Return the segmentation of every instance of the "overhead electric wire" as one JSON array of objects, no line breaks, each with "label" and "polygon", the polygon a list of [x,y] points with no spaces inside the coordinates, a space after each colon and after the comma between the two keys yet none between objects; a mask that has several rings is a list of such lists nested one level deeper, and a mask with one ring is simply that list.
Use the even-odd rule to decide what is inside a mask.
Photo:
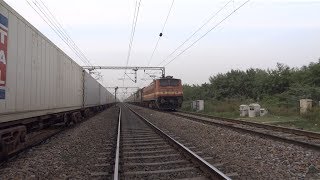
[{"label": "overhead electric wire", "polygon": [[163,33],[168,20],[170,14],[174,3],[174,0],[172,0],[172,1],[169,11],[167,15],[161,31],[159,35],[158,39],[154,48],[151,56],[148,62],[148,65],[146,66],[149,66],[156,50],[158,46],[161,36],[162,38],[162,33]]},{"label": "overhead electric wire", "polygon": [[[85,62],[86,61],[89,66],[91,65],[92,66],[91,62],[88,59],[80,49],[62,26],[57,20],[55,17],[44,3],[42,0],[40,0],[40,1],[45,8],[41,7],[41,5],[37,0],[33,1],[35,2],[39,5],[37,5],[34,3],[45,16],[51,23],[60,33],[65,39],[73,48],[82,58]],[[48,12],[50,13],[47,13]]]},{"label": "overhead electric wire", "polygon": [[134,22],[132,27],[132,31],[130,39],[129,48],[128,54],[127,57],[126,66],[128,66],[129,58],[130,60],[131,51],[132,47],[135,34],[135,31],[138,18],[139,14],[140,7],[141,1],[142,0],[140,0],[137,8],[137,12],[135,13]]},{"label": "overhead electric wire", "polygon": [[73,50],[73,49],[68,43],[60,34],[51,24],[51,23],[48,22],[43,16],[44,15],[41,15],[39,11],[38,11],[31,5],[29,1],[26,0],[26,1],[33,10],[39,15],[41,19],[43,19],[46,24],[59,36],[62,41],[63,39],[63,41],[76,55],[77,56],[78,56],[80,60],[86,64],[87,64],[87,62],[83,60],[79,54]]},{"label": "overhead electric wire", "polygon": [[[129,42],[128,54],[127,56],[126,67],[128,64],[128,59],[129,61],[128,57],[129,59],[129,54],[131,50],[131,45],[133,33],[134,26],[135,22],[136,14],[137,4],[137,0],[135,1],[135,5],[134,14],[132,21],[131,30]],[[123,87],[124,85],[124,84],[126,73],[127,70],[125,69],[123,77]]]},{"label": "overhead electric wire", "polygon": [[70,41],[79,52],[86,60],[86,62],[87,60],[89,64],[92,65],[91,63],[85,55],[81,50],[76,44],[66,31],[61,24],[60,22],[59,24],[59,22],[52,13],[42,0],[39,0],[41,3],[49,13],[53,19],[53,20],[58,26],[61,30],[62,33],[64,34],[68,41]]},{"label": "overhead electric wire", "polygon": [[51,18],[50,19],[50,15],[45,11],[47,10],[44,10],[38,2],[37,0],[33,1],[33,3],[41,12],[45,17],[55,28],[63,38],[67,40],[67,37],[66,36],[57,25],[55,21]]},{"label": "overhead electric wire", "polygon": [[[138,18],[141,2],[141,0],[139,1],[138,8],[137,6],[137,0],[136,1],[133,20],[131,31],[131,34],[129,42],[129,47],[127,57],[126,63],[126,67],[128,66],[131,53],[133,42],[133,38],[134,40],[136,26]],[[126,70],[125,70],[123,78],[125,78],[126,72]],[[124,79],[123,81],[123,86],[124,84]]]},{"label": "overhead electric wire", "polygon": [[[42,8],[38,2],[34,1],[33,3],[39,10],[39,11],[35,9],[35,7],[31,5],[31,3],[27,0],[26,1],[31,8],[39,15],[41,19],[43,19],[46,24],[54,31],[65,44],[69,47],[82,62],[87,65],[91,65],[90,61],[89,61],[83,57],[85,55],[81,55],[82,51],[81,54],[75,47],[71,45],[66,37],[57,26],[57,24],[53,22],[52,18],[48,17],[49,16],[47,12],[46,14],[43,8]],[[75,46],[75,43],[74,44]]]},{"label": "overhead electric wire", "polygon": [[[45,4],[40,0],[42,4],[42,5],[36,0],[32,2],[35,6],[34,8],[30,2],[26,0],[26,1],[31,8],[40,16],[40,18],[44,20],[44,21],[58,36],[75,54],[84,64],[89,66],[93,66],[86,56],[84,54],[72,39],[68,34],[64,28],[62,26],[57,20]],[[102,77],[101,73],[96,70],[89,72],[95,75],[95,79],[102,79]],[[46,10],[41,6],[43,5],[47,10]],[[39,9],[37,11],[35,7]]]},{"label": "overhead electric wire", "polygon": [[227,7],[230,2],[235,1],[233,0],[229,0],[228,2],[215,13],[201,26],[195,31],[180,45],[172,52],[163,60],[158,64],[158,66],[160,65],[167,60],[179,49],[187,42],[197,33],[205,26],[214,18],[224,9]]},{"label": "overhead electric wire", "polygon": [[237,8],[233,10],[233,11],[220,21],[213,27],[210,29],[204,34],[195,41],[190,45],[182,51],[176,56],[163,66],[167,66],[169,64],[182,54],[190,48],[200,40],[204,37],[210,32],[213,30],[223,22],[227,19],[233,14],[237,11],[247,3],[251,0],[248,0],[246,1]]},{"label": "overhead electric wire", "polygon": [[[158,46],[160,40],[162,36],[162,32],[163,33],[167,23],[169,17],[171,13],[172,8],[174,3],[174,0],[172,0],[172,3],[171,4],[168,12],[164,23],[163,25],[160,33],[155,46],[153,50],[152,55],[151,55],[149,60],[147,66],[149,66],[151,62],[155,52]],[[150,78],[152,76],[148,73],[144,72],[142,79],[145,79],[145,76],[146,74],[149,75]],[[154,79],[153,77],[152,79]],[[141,83],[140,84],[141,86]]]},{"label": "overhead electric wire", "polygon": [[129,56],[131,49],[132,39],[133,35],[134,27],[136,16],[137,2],[137,0],[136,0],[135,4],[134,15],[132,21],[131,30],[129,42],[127,58],[126,64],[127,64],[129,57]]},{"label": "overhead electric wire", "polygon": [[[90,65],[90,63],[85,60],[82,56],[74,47],[70,45],[67,38],[66,37],[61,31],[59,27],[58,28],[55,22],[54,24],[54,22],[45,11],[44,9],[40,7],[40,4],[36,1],[33,1],[34,5],[38,8],[43,15],[49,22],[52,26],[49,27],[54,28],[56,33],[58,33],[59,37],[63,39],[66,44],[67,42],[67,44],[80,59],[82,61],[87,65]],[[38,3],[39,5],[37,5]]]}]

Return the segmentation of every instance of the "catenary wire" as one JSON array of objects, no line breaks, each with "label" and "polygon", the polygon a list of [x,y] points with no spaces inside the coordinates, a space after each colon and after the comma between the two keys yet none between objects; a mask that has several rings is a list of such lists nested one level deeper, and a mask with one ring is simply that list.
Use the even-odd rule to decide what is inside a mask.
[{"label": "catenary wire", "polygon": [[[135,7],[135,10],[133,22],[132,30],[129,44],[129,48],[127,57],[126,66],[127,67],[129,63],[132,47],[135,34],[135,31],[138,18],[141,2],[141,0],[140,0],[138,4],[137,11]],[[125,78],[126,70],[125,70],[123,78]],[[123,81],[123,86],[124,84],[124,79]],[[137,2],[136,0],[136,4],[137,6]]]},{"label": "catenary wire", "polygon": [[131,48],[133,36],[134,32],[133,34],[134,29],[136,16],[137,4],[137,0],[136,0],[135,5],[133,20],[132,21],[131,30],[129,42],[129,46],[128,51],[126,64],[128,63],[130,51],[131,51]]},{"label": "catenary wire", "polygon": [[[68,46],[77,56],[84,64],[89,66],[93,66],[92,64],[80,49],[68,34],[64,28],[62,26],[44,3],[42,0],[40,0],[42,4],[42,5],[36,0],[33,3],[40,11],[47,20],[47,21],[42,17],[41,17],[40,13],[35,10],[27,0],[28,3],[37,13],[54,31]],[[102,77],[101,73],[96,70],[90,72],[95,75],[95,79],[102,79]],[[43,5],[45,8],[45,9],[42,7]]]},{"label": "catenary wire", "polygon": [[43,19],[44,22],[53,30],[66,45],[73,51],[80,60],[86,64],[88,63],[81,58],[81,57],[69,44],[60,34],[51,24],[51,23],[48,22],[42,14],[41,16],[41,13],[34,8],[29,1],[26,0],[26,1],[31,8],[38,14],[41,19]]},{"label": "catenary wire", "polygon": [[129,61],[131,53],[131,51],[132,47],[135,34],[136,26],[139,14],[140,7],[141,3],[141,0],[140,0],[138,5],[136,15],[134,21],[132,34],[130,40],[129,47],[129,51],[127,57],[126,66],[128,66]]},{"label": "catenary wire", "polygon": [[35,4],[39,9],[51,23],[57,30],[65,39],[69,44],[69,45],[73,46],[73,49],[79,53],[82,58],[87,62],[87,64],[92,66],[91,62],[88,59],[76,44],[72,39],[66,32],[62,26],[57,20],[55,17],[44,3],[40,0],[40,1],[45,8],[45,9],[41,7],[41,4],[35,0],[34,3],[35,1],[38,5]]},{"label": "catenary wire", "polygon": [[[126,65],[127,67],[128,57],[130,56],[128,56],[131,49],[131,44],[134,26],[136,14],[137,4],[137,0],[135,2],[134,15],[132,21],[131,30],[129,42],[128,54],[127,57]],[[123,80],[123,87],[124,85],[125,76],[127,71],[127,70],[124,71]]]},{"label": "catenary wire", "polygon": [[[172,8],[174,3],[174,0],[172,0],[172,3],[171,4],[168,12],[164,23],[163,25],[160,33],[155,46],[152,52],[152,55],[151,55],[149,60],[147,66],[149,66],[151,62],[155,52],[158,46],[160,40],[162,36],[162,32],[163,33],[167,23],[169,17],[171,13]],[[149,74],[145,72],[144,71],[143,78],[141,79],[145,79],[145,75],[148,74],[150,77],[150,74]],[[139,83],[139,87],[141,84],[143,83]]]},{"label": "catenary wire", "polygon": [[151,56],[148,62],[148,65],[146,66],[149,66],[151,62],[155,52],[157,48],[161,37],[162,37],[162,33],[163,33],[168,20],[170,14],[174,3],[174,0],[172,0],[172,2],[168,13],[167,14],[166,18],[161,31],[161,33],[160,31],[161,35],[159,35],[158,39],[154,48]]},{"label": "catenary wire", "polygon": [[78,51],[86,60],[86,62],[87,60],[89,64],[92,65],[91,63],[85,55],[77,45],[74,41],[69,35],[63,27],[55,17],[53,14],[42,0],[39,0],[41,3],[49,13],[53,19],[53,21],[57,24],[61,31],[71,43]]},{"label": "catenary wire", "polygon": [[223,10],[229,5],[229,3],[233,1],[234,0],[229,0],[227,3],[216,12],[201,26],[195,31],[180,45],[173,51],[163,60],[158,64],[158,66],[160,65],[169,59],[169,57],[170,57],[178,50],[187,42],[197,33],[205,26],[214,18]]},{"label": "catenary wire", "polygon": [[165,66],[166,66],[172,62],[182,54],[194,45],[200,40],[207,35],[207,34],[213,30],[223,22],[226,20],[237,11],[251,0],[248,0],[246,1],[237,8],[234,10],[224,18],[220,21],[213,27],[210,29],[204,34],[195,41],[190,45],[182,51],[176,56],[169,61],[169,62],[164,65]]},{"label": "catenary wire", "polygon": [[[36,1],[33,1],[34,5],[38,8],[43,15],[56,30],[60,35],[60,37],[64,38],[66,42],[70,45],[70,44],[67,37],[63,34],[61,30],[48,14],[41,6],[40,8],[40,4]],[[71,48],[80,56],[77,57],[81,58],[84,62],[85,60],[85,64],[89,65],[90,64],[87,60],[82,57],[81,53],[76,50],[75,47],[72,46]]]}]

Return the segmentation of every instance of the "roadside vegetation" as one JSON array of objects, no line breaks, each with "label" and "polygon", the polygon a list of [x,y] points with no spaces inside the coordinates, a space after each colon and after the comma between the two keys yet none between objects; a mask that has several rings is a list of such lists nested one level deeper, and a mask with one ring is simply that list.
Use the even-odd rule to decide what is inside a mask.
[{"label": "roadside vegetation", "polygon": [[[293,68],[283,64],[278,63],[274,69],[249,69],[245,71],[239,70],[232,70],[226,73],[222,73],[209,77],[209,83],[198,85],[190,85],[186,84],[183,86],[184,90],[184,97],[183,110],[191,111],[191,101],[199,99],[205,100],[205,109],[202,113],[210,114],[216,116],[235,118],[239,118],[239,105],[243,104],[258,103],[269,111],[268,116],[253,118],[243,118],[247,120],[255,121],[265,123],[275,124],[309,130],[320,131],[320,110],[319,106],[320,96],[320,58],[319,61],[299,68]],[[300,115],[299,99],[313,99],[313,107],[307,114]]]}]

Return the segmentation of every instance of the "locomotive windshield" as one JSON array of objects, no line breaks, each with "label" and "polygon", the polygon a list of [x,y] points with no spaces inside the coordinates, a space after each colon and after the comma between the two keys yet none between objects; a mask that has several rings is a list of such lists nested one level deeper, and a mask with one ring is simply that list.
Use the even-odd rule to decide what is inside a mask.
[{"label": "locomotive windshield", "polygon": [[160,79],[160,86],[178,86],[179,84],[179,80],[177,79]]}]

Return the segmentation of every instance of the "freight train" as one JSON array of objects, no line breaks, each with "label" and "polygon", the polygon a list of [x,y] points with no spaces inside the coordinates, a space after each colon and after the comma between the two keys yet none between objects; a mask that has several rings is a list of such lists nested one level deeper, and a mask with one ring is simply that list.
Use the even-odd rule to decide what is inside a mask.
[{"label": "freight train", "polygon": [[76,63],[53,43],[4,2],[0,0],[0,159],[21,149],[25,144],[26,134],[42,129],[57,123],[63,123],[67,125],[72,122],[76,123],[109,106],[113,105],[115,100],[113,95],[80,66]]},{"label": "freight train", "polygon": [[127,102],[151,108],[154,108],[164,110],[174,110],[180,108],[182,104],[183,98],[183,91],[182,84],[180,79],[176,79],[171,76],[167,76],[162,78],[153,80],[153,82],[148,86],[138,90],[138,91],[134,93],[125,100]]}]

